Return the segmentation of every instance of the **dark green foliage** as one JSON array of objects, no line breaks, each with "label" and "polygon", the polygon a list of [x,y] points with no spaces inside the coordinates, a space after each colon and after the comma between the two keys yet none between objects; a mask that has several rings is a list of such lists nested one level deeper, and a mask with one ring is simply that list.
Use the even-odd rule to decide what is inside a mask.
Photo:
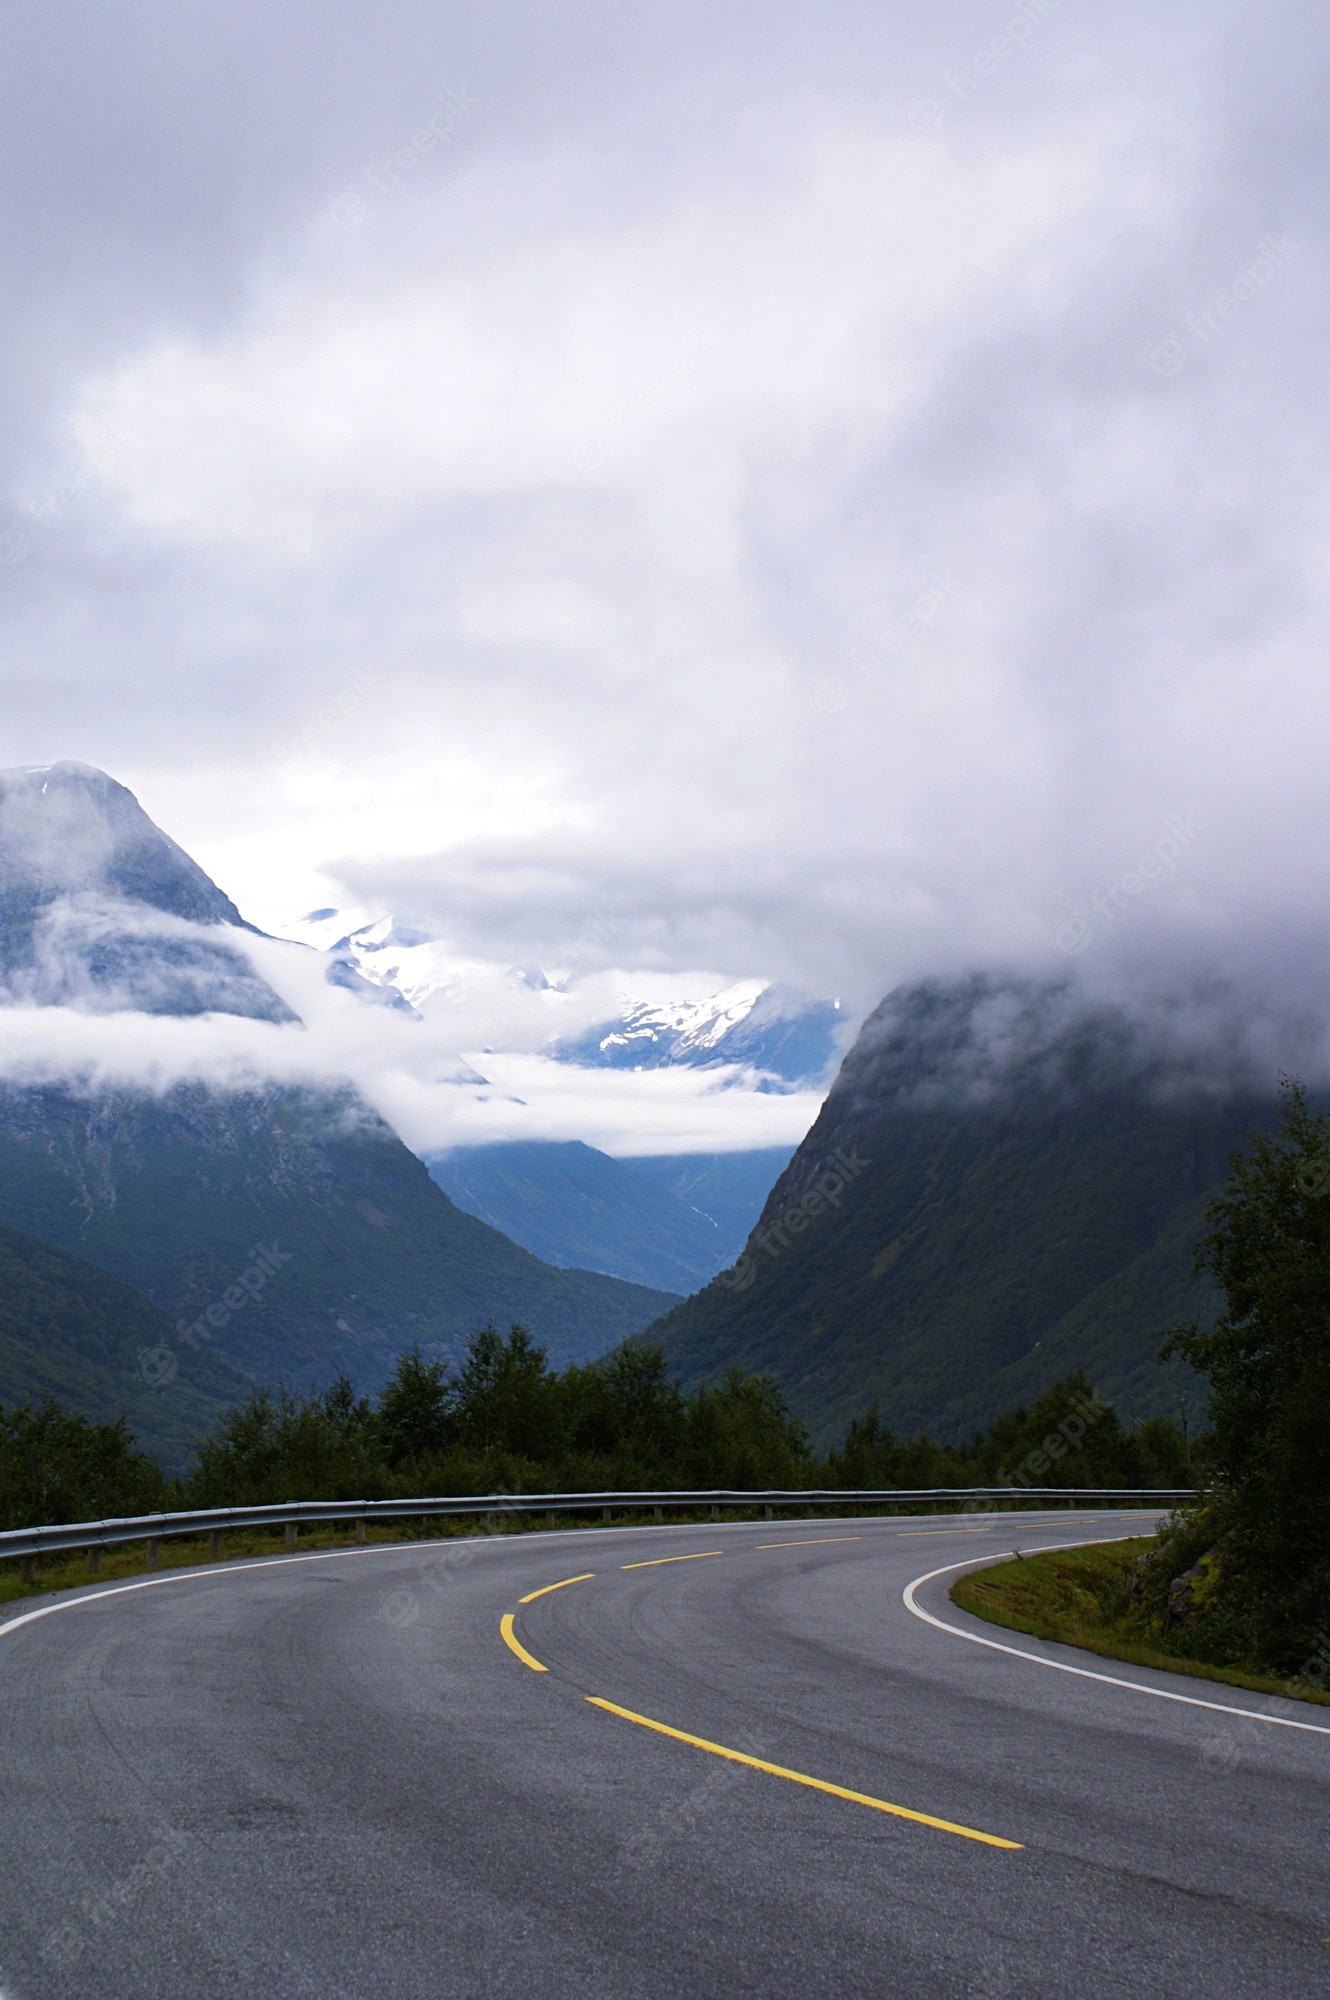
[{"label": "dark green foliage", "polygon": [[842,1446],[819,1461],[774,1380],[733,1370],[686,1393],[672,1380],[661,1352],[632,1342],[600,1362],[553,1372],[543,1351],[520,1325],[501,1336],[491,1324],[474,1335],[455,1375],[416,1352],[401,1358],[373,1410],[343,1382],[327,1393],[300,1399],[257,1392],[205,1444],[188,1492],[194,1505],[241,1505],[293,1499],[637,1490],[1007,1485],[1090,1487],[1183,1485],[1184,1441],[1175,1427],[1156,1419],[1132,1437],[1078,1376],[1053,1386],[1031,1409],[1012,1413],[964,1447],[940,1446],[925,1436],[894,1439],[874,1410],[852,1423]]},{"label": "dark green foliage", "polygon": [[342,1382],[326,1394],[300,1398],[257,1391],[204,1443],[188,1494],[195,1505],[244,1505],[291,1499],[504,1492],[619,1490],[653,1487],[811,1485],[815,1470],[802,1427],[790,1419],[777,1385],[731,1371],[718,1386],[703,1385],[686,1398],[671,1380],[658,1351],[626,1346],[602,1361],[553,1372],[544,1351],[519,1324],[502,1336],[489,1324],[474,1335],[455,1375],[416,1352],[400,1358],[373,1411]]},{"label": "dark green foliage", "polygon": [[167,1487],[159,1468],[135,1448],[124,1421],[95,1425],[80,1413],[62,1409],[49,1394],[36,1404],[0,1412],[0,1528],[11,1529],[55,1523],[92,1520],[157,1511],[166,1503]]},{"label": "dark green foliage", "polygon": [[1330,1580],[1330,1118],[1310,1111],[1301,1086],[1286,1079],[1281,1094],[1284,1124],[1274,1137],[1255,1136],[1250,1153],[1233,1156],[1229,1181],[1208,1212],[1209,1230],[1197,1247],[1197,1261],[1221,1288],[1225,1306],[1214,1327],[1177,1327],[1166,1344],[1209,1378],[1215,1494],[1211,1502],[1166,1537],[1150,1569],[1156,1596],[1206,1549],[1216,1554],[1196,1579],[1187,1613],[1217,1656],[1250,1659],[1292,1673],[1324,1643]]},{"label": "dark green foliage", "polygon": [[457,1381],[454,1405],[460,1443],[482,1453],[501,1448],[521,1458],[536,1461],[551,1444],[557,1449],[561,1438],[556,1382],[543,1349],[537,1346],[523,1327],[514,1324],[505,1340],[490,1323],[473,1337]]},{"label": "dark green foliage", "polygon": [[308,1500],[599,1491],[1007,1485],[1111,1486],[1174,1484],[1184,1455],[1181,1434],[1161,1419],[1129,1436],[1079,1377],[1056,1385],[1029,1410],[1013,1412],[962,1448],[938,1445],[925,1436],[897,1440],[873,1410],[853,1422],[840,1447],[819,1461],[775,1380],[728,1371],[720,1381],[681,1391],[659,1350],[630,1343],[603,1360],[554,1372],[542,1350],[519,1325],[503,1336],[490,1324],[474,1335],[456,1374],[416,1351],[401,1357],[375,1405],[342,1376],[327,1390],[302,1396],[259,1389],[227,1413],[199,1449],[196,1467],[182,1485],[167,1485],[157,1467],[134,1450],[123,1424],[97,1426],[47,1400],[0,1417],[0,1491],[6,1527],[177,1507],[249,1506]]},{"label": "dark green foliage", "polygon": [[962,1448],[934,1443],[926,1434],[898,1440],[882,1422],[876,1405],[849,1426],[844,1444],[826,1458],[828,1483],[851,1487],[968,1485],[1175,1488],[1193,1483],[1183,1436],[1177,1426],[1162,1418],[1150,1418],[1133,1433],[1124,1429],[1114,1408],[1095,1396],[1087,1379],[1078,1372],[1049,1387],[1032,1405],[1006,1413]]},{"label": "dark green foliage", "polygon": [[455,1437],[446,1365],[439,1361],[424,1361],[418,1349],[400,1357],[380,1396],[377,1414],[378,1439],[384,1459],[391,1468],[410,1462],[422,1462],[440,1454]]},{"label": "dark green foliage", "polygon": [[276,1504],[312,1499],[381,1498],[391,1490],[374,1416],[367,1401],[357,1397],[345,1376],[325,1392],[300,1399],[283,1392],[255,1391],[247,1402],[228,1413],[218,1431],[200,1447],[197,1469],[188,1482],[189,1503],[200,1507]]},{"label": "dark green foliage", "polygon": [[1185,1444],[1177,1427],[1163,1417],[1148,1418],[1134,1434],[1125,1429],[1115,1408],[1095,1396],[1086,1377],[1078,1372],[1048,1387],[1027,1411],[1023,1408],[1000,1417],[971,1453],[983,1483],[1063,1484],[1114,1487],[1175,1487],[1190,1483]]},{"label": "dark green foliage", "polygon": [[125,1417],[136,1441],[171,1471],[179,1471],[191,1457],[198,1438],[251,1386],[221,1357],[183,1345],[170,1318],[133,1287],[54,1245],[0,1225],[0,1403],[19,1403],[51,1396],[100,1425]]},{"label": "dark green foliage", "polygon": [[961,1456],[957,1450],[937,1444],[923,1432],[911,1438],[897,1438],[881,1418],[875,1401],[862,1418],[852,1419],[842,1446],[827,1455],[827,1484],[855,1488],[909,1488],[963,1484]]},{"label": "dark green foliage", "polygon": [[688,1401],[685,1448],[691,1480],[699,1486],[795,1488],[814,1484],[812,1455],[804,1426],[791,1417],[782,1389],[770,1376],[746,1375],[732,1366],[717,1385],[699,1384]]},{"label": "dark green foliage", "polygon": [[658,1349],[634,1344],[623,1347],[599,1363],[567,1371],[561,1379],[569,1443],[574,1450],[604,1459],[623,1454],[630,1463],[661,1464],[673,1462],[680,1450],[686,1423],[686,1404]]}]

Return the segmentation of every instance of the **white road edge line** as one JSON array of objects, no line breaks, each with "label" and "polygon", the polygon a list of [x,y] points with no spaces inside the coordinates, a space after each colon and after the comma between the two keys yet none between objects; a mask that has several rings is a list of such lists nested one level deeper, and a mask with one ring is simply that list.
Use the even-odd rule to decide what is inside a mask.
[{"label": "white road edge line", "polygon": [[[915,1596],[916,1590],[938,1577],[959,1570],[983,1567],[1010,1558],[1016,1551],[989,1556],[978,1563],[969,1558],[931,1571],[913,1580],[901,1593],[906,1607],[915,1617],[953,1636],[1062,1673],[1137,1692],[1177,1704],[1192,1706],[1261,1723],[1330,1736],[1330,1727],[1273,1715],[1166,1690],[1048,1658],[965,1629],[942,1620],[919,1605]],[[1062,1548],[1098,1545],[1099,1540],[1127,1538],[1108,1537],[1053,1545]]]},{"label": "white road edge line", "polygon": [[[572,1530],[535,1530],[503,1536],[454,1537],[373,1545],[349,1544],[338,1548],[285,1557],[265,1557],[242,1561],[223,1559],[198,1567],[187,1567],[152,1577],[60,1596],[48,1604],[0,1623],[0,1638],[40,1619],[128,1592],[217,1578],[246,1571],[352,1557],[367,1557],[442,1549],[475,1548],[540,1541],[547,1545],[623,1533],[672,1533],[691,1524],[669,1524],[625,1528],[601,1527]],[[767,1530],[769,1522],[720,1524],[722,1529]],[[714,1536],[717,1524],[705,1524]]]},{"label": "white road edge line", "polygon": [[[622,1527],[592,1527],[574,1530],[534,1530],[499,1536],[445,1537],[435,1540],[364,1545],[350,1544],[335,1549],[282,1557],[265,1557],[242,1561],[224,1559],[198,1567],[189,1567],[144,1579],[58,1596],[53,1602],[0,1623],[0,1639],[37,1620],[128,1592],[216,1578],[249,1570],[331,1560],[463,1547],[476,1548],[539,1541],[546,1546],[628,1533],[667,1534],[705,1525],[715,1536],[717,1524],[668,1524]],[[719,1523],[721,1532],[766,1532],[770,1522]],[[1056,1527],[1056,1523],[1032,1518],[1031,1526]],[[816,1523],[796,1521],[790,1525],[812,1525]],[[889,1522],[894,1531],[895,1516]]]},{"label": "white road edge line", "polygon": [[78,1595],[61,1596],[51,1603],[0,1624],[0,1639],[37,1620],[119,1595],[167,1585],[216,1579],[245,1571],[336,1559],[340,1557],[401,1553],[404,1547],[412,1550],[449,1546],[448,1542],[421,1542],[411,1544],[385,1544],[374,1547],[351,1547],[287,1557],[260,1558],[242,1562],[221,1561],[204,1568],[184,1568],[173,1573],[88,1591]]}]

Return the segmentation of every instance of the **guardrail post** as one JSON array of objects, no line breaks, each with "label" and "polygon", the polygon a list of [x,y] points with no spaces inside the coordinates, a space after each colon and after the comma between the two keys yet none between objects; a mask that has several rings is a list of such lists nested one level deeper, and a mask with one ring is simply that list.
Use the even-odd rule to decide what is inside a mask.
[{"label": "guardrail post", "polygon": [[20,1580],[23,1585],[30,1586],[35,1583],[35,1557],[28,1556],[20,1558],[19,1563]]},{"label": "guardrail post", "polygon": [[158,1569],[160,1562],[160,1541],[158,1537],[150,1537],[145,1540],[145,1568],[152,1570]]},{"label": "guardrail post", "polygon": [[773,1520],[773,1506],[768,1502],[764,1507],[764,1516],[767,1521]]},{"label": "guardrail post", "polygon": [[611,1520],[611,1508],[607,1506],[602,1507],[602,1520],[607,1523]]},{"label": "guardrail post", "polygon": [[221,1554],[221,1530],[214,1529],[209,1532],[209,1557],[213,1560],[219,1559]]},{"label": "guardrail post", "polygon": [[555,1526],[556,1517],[554,1509],[547,1509],[545,1513],[545,1525],[548,1530]]},{"label": "guardrail post", "polygon": [[663,1506],[658,1505],[653,1508],[653,1516],[656,1523],[663,1523]]},{"label": "guardrail post", "polygon": [[498,1525],[499,1517],[497,1513],[492,1511],[486,1513],[484,1517],[485,1525],[487,1532],[492,1533],[496,1533],[498,1529]]},{"label": "guardrail post", "polygon": [[357,1544],[364,1544],[366,1540],[366,1522],[363,1516],[356,1518],[355,1526],[356,1532],[355,1537]]},{"label": "guardrail post", "polygon": [[712,1521],[720,1521],[720,1509],[718,1503],[712,1503],[710,1511],[710,1516]]},{"label": "guardrail post", "polygon": [[97,1574],[101,1571],[102,1550],[99,1545],[86,1550],[86,1564],[90,1574]]},{"label": "guardrail post", "polygon": [[294,1522],[288,1522],[285,1526],[285,1545],[289,1548],[297,1547],[298,1533],[298,1524]]}]

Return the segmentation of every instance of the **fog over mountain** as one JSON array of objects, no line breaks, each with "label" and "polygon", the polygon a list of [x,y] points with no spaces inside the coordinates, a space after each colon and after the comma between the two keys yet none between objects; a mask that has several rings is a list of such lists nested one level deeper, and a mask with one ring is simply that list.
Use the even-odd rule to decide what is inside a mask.
[{"label": "fog over mountain", "polygon": [[1193,1008],[1160,1000],[1143,1010],[1093,1000],[1070,981],[1040,983],[987,976],[922,982],[892,992],[866,1023],[810,1132],[773,1188],[743,1251],[731,1267],[648,1329],[688,1380],[735,1364],[776,1374],[802,1417],[831,1441],[872,1397],[889,1428],[958,1438],[1079,1369],[1128,1421],[1189,1403],[1194,1417],[1205,1409],[1206,1385],[1177,1359],[1161,1365],[1157,1349],[1169,1325],[1213,1318],[1219,1298],[1210,1277],[1195,1274],[1192,1253],[1231,1154],[1276,1122],[1275,1087],[1261,1047],[1219,1046],[1214,1015],[1197,1034]]},{"label": "fog over mountain", "polygon": [[[437,997],[417,989],[418,1009],[362,975],[348,957],[260,933],[115,779],[84,764],[66,761],[0,773],[0,1084],[69,1086],[82,1094],[124,1090],[164,1093],[184,1084],[251,1093],[275,1086],[346,1093],[348,1085],[418,1151],[498,1139],[561,1140],[583,1134],[611,1150],[689,1154],[742,1149],[746,1133],[768,1147],[792,1143],[814,1114],[822,1092],[813,1079],[801,1086],[752,1067],[761,1051],[751,1041],[728,1060],[718,1044],[705,1065],[676,1064],[644,1076],[606,1064],[587,1072],[574,1049],[555,1049],[559,1031],[588,1030],[616,1002],[613,980],[555,989],[509,970],[452,965]],[[808,1046],[823,1071],[835,1054],[828,1024],[812,1010]],[[484,1075],[464,1056],[482,1044]]]},{"label": "fog over mountain", "polygon": [[[582,1130],[608,1152],[695,1154],[750,1131],[758,1144],[785,1144],[813,1118],[840,1032],[835,1009],[753,982],[698,1004],[617,1003],[603,980],[554,988],[542,979],[452,963],[412,989],[415,1005],[359,974],[357,959],[264,936],[112,778],[83,765],[65,763],[0,774],[0,1077],[24,1084],[163,1091],[190,1081],[227,1089],[354,1086],[421,1153],[498,1140],[561,1141]],[[1160,1098],[1268,1094],[1282,1070],[1319,1085],[1330,1079],[1330,1019],[1307,988],[1147,968],[1132,977],[1074,956],[1043,977],[994,972],[944,984],[921,1027],[912,984],[902,985],[869,1017],[839,1090],[853,1089],[869,1050],[903,1102],[979,1104],[1011,1088],[1073,1091],[1084,1079],[1068,1069],[1069,1050]]]}]

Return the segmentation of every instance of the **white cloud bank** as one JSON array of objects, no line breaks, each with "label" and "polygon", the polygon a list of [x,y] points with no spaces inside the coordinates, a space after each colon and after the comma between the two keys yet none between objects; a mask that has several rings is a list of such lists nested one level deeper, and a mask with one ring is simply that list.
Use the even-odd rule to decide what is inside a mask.
[{"label": "white cloud bank", "polygon": [[[899,979],[992,963],[1129,983],[1173,969],[1326,992],[1324,746],[1330,731],[1325,239],[1327,23],[1304,5],[1048,8],[996,58],[991,7],[900,10],[843,0],[732,10],[513,7],[500,35],[483,9],[340,10],[338,35],[297,35],[284,9],[201,3],[178,28],[163,14],[151,65],[128,30],[80,40],[34,9],[38,83],[0,135],[17,310],[1,329],[0,401],[20,447],[0,549],[0,693],[16,759],[79,756],[115,773],[265,928],[327,901],[417,920],[458,957],[500,968],[537,962],[782,979],[865,1012]],[[448,85],[466,85],[468,112],[442,145],[382,174]],[[52,94],[74,143],[50,157]]]},{"label": "white cloud bank", "polygon": [[[636,1073],[584,1069],[528,1052],[493,1054],[459,1046],[472,1022],[445,1008],[422,1020],[361,999],[325,982],[326,960],[299,946],[247,937],[226,926],[203,929],[160,919],[142,931],[240,949],[301,1019],[284,1024],[218,1012],[187,1017],[53,1005],[13,1005],[0,1009],[0,1078],[26,1085],[66,1085],[91,1093],[128,1089],[160,1093],[186,1082],[228,1091],[261,1091],[270,1085],[335,1089],[349,1082],[418,1154],[505,1139],[578,1139],[613,1154],[708,1153],[797,1144],[820,1107],[819,1093],[763,1092],[755,1075],[734,1065],[707,1071],[685,1068]],[[516,1011],[507,1017],[518,1040],[524,1023]],[[540,1025],[532,1012],[527,1032]]]},{"label": "white cloud bank", "polygon": [[[1050,306],[1048,257],[1066,258],[1066,232],[1119,176],[1111,203],[1119,222],[1141,218],[1155,190],[1123,165],[1109,131],[1091,129],[1009,148],[977,167],[937,139],[827,133],[796,149],[769,182],[712,188],[652,219],[597,232],[568,228],[440,270],[430,250],[438,219],[428,208],[405,220],[399,268],[376,285],[334,266],[267,289],[240,330],[220,342],[161,341],[84,388],[72,427],[85,452],[110,435],[124,440],[104,474],[136,523],[195,544],[221,542],[302,559],[403,522],[424,505],[544,496],[630,505],[642,553],[722,579],[736,553],[743,512],[762,473],[835,446],[845,474],[884,427],[898,427],[947,364],[951,328],[980,311],[1019,315]],[[516,591],[491,570],[461,591],[458,628],[483,643],[529,644],[580,657],[631,637],[630,611],[576,577],[530,575]]]}]

